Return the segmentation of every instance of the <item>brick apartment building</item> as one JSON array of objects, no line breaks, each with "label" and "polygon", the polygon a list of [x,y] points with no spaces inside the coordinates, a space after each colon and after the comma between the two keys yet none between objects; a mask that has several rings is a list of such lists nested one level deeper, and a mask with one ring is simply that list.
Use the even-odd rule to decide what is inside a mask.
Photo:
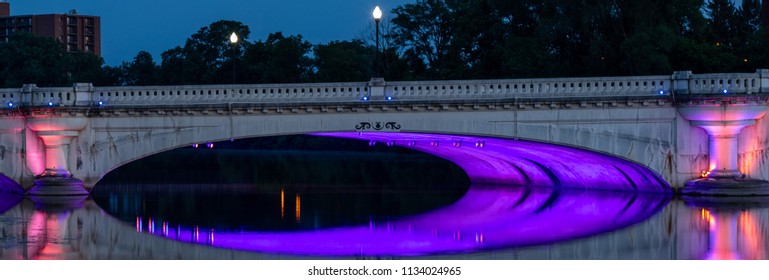
[{"label": "brick apartment building", "polygon": [[74,11],[64,14],[26,15],[10,16],[10,3],[6,2],[0,2],[0,42],[7,42],[10,36],[17,32],[28,32],[36,35],[54,38],[66,45],[67,52],[75,52],[79,51],[88,52],[101,56],[100,31],[100,17],[96,16],[79,15]]}]

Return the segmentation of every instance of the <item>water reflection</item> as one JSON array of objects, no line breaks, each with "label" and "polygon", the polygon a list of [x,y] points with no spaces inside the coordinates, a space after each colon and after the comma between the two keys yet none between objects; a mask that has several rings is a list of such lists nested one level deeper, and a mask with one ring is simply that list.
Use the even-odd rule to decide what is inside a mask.
[{"label": "water reflection", "polygon": [[766,209],[756,210],[720,209],[710,210],[703,208],[701,210],[703,223],[706,223],[708,231],[708,252],[704,254],[703,259],[716,260],[763,259],[767,259],[767,251],[766,242],[767,234],[766,221],[768,217]]},{"label": "water reflection", "polygon": [[[361,225],[311,230],[261,232],[257,231],[223,231],[194,224],[174,224],[148,213],[135,216],[129,223],[114,218],[90,199],[71,204],[71,208],[0,193],[0,259],[225,259],[302,258],[312,253],[316,257],[341,256],[358,257],[423,255],[428,258],[541,259],[768,259],[769,207],[760,205],[727,208],[686,204],[678,199],[668,203],[667,198],[640,194],[473,186],[462,199],[451,205],[426,213],[370,222]],[[287,211],[288,219],[295,219],[293,211]],[[255,251],[230,250],[218,248],[231,248]]]},{"label": "water reflection", "polygon": [[150,218],[176,225],[196,225],[221,231],[245,230],[252,231],[292,231],[349,226],[396,217],[421,213],[452,204],[463,196],[467,190],[467,186],[447,186],[443,188],[425,188],[416,186],[406,189],[391,189],[386,186],[354,185],[230,185],[208,184],[123,184],[119,185],[102,185],[94,190],[93,199],[110,213],[127,222],[133,222],[137,216],[143,216],[145,225]]},{"label": "water reflection", "polygon": [[[280,231],[238,230],[221,231],[212,227],[202,227],[198,224],[171,224],[169,232],[153,230],[160,226],[167,228],[168,221],[157,218],[164,213],[142,213],[136,217],[136,230],[184,242],[205,244],[225,248],[280,254],[331,256],[406,256],[466,252],[550,243],[578,238],[621,228],[646,219],[661,210],[670,200],[665,196],[636,193],[622,193],[546,188],[528,188],[504,186],[473,185],[457,203],[426,213],[381,220],[370,220],[366,225],[317,228],[313,230]],[[297,223],[302,219],[301,196],[297,193],[295,204],[295,216]],[[285,214],[282,206],[280,216]]]},{"label": "water reflection", "polygon": [[82,223],[78,221],[70,224],[70,218],[72,211],[83,206],[86,196],[74,196],[50,203],[50,199],[45,197],[31,200],[12,195],[0,195],[0,201],[8,202],[13,201],[18,203],[11,209],[4,211],[0,219],[0,225],[2,229],[2,250],[0,250],[0,258],[5,259],[76,259],[79,254],[78,241],[81,237]]}]

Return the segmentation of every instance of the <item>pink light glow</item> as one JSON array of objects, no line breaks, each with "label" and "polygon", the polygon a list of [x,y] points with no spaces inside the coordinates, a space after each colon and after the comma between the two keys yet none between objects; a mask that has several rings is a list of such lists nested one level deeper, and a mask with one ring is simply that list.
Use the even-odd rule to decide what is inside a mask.
[{"label": "pink light glow", "polygon": [[705,257],[705,259],[712,260],[729,260],[742,259],[737,250],[737,222],[735,218],[731,217],[734,213],[712,213],[710,217],[709,230],[710,244],[708,253]]},{"label": "pink light glow", "polygon": [[756,212],[752,211],[740,211],[728,209],[719,211],[718,210],[711,212],[703,209],[703,218],[707,217],[709,224],[709,247],[705,259],[729,260],[744,259],[766,259],[767,255],[767,251],[765,237],[765,233],[757,220],[762,216],[757,217]]},{"label": "pink light glow", "polygon": [[749,212],[741,212],[739,218],[738,222],[741,235],[740,242],[740,247],[746,259],[766,259],[767,255],[764,235],[760,226],[760,224],[753,213]]},{"label": "pink light glow", "polygon": [[706,171],[708,177],[735,177],[741,174],[738,161],[738,138],[742,129],[755,124],[757,119],[763,118],[769,110],[769,106],[762,104],[735,104],[718,102],[710,105],[700,104],[693,106],[683,106],[678,109],[679,113],[693,125],[698,126],[706,130],[709,136],[709,148],[710,170]]},{"label": "pink light glow", "polygon": [[26,139],[23,140],[26,142],[26,159],[27,165],[30,171],[34,174],[42,174],[45,170],[45,152],[44,147],[39,138],[35,135],[31,129],[27,127],[26,130]]}]

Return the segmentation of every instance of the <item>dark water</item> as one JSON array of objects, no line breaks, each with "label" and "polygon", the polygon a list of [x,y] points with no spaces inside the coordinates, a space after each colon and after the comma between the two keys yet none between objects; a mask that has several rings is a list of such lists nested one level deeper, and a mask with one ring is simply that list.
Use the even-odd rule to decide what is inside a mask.
[{"label": "dark water", "polygon": [[93,190],[92,195],[95,202],[121,220],[132,221],[138,216],[151,216],[175,224],[196,225],[217,230],[293,231],[354,225],[420,213],[450,204],[462,197],[469,187],[468,180],[460,168],[447,161],[427,155],[393,147],[372,147],[358,141],[296,136],[216,143],[214,150],[203,145],[163,153],[127,165],[106,176]]},{"label": "dark water", "polygon": [[93,191],[92,196],[53,201],[0,193],[0,259],[176,259],[373,258],[484,259],[767,259],[769,244],[769,200],[760,199],[724,207],[668,195],[483,185],[471,185],[459,167],[442,159],[392,147],[369,145],[355,141],[321,139],[313,137],[278,137],[254,140],[216,143],[214,149],[190,147],[159,154],[121,167],[104,178]]}]

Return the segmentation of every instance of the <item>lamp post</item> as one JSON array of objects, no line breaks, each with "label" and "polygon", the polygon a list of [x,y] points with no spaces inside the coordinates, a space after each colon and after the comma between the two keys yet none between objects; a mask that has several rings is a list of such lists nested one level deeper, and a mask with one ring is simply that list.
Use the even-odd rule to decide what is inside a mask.
[{"label": "lamp post", "polygon": [[236,46],[239,40],[238,35],[234,32],[232,32],[229,39],[231,44],[232,54],[232,84],[236,84],[236,63],[235,59],[236,55]]},{"label": "lamp post", "polygon": [[374,76],[378,78],[379,77],[381,76],[380,71],[380,61],[379,54],[380,50],[379,37],[379,24],[382,16],[382,12],[379,6],[378,7],[377,5],[373,11],[373,15],[376,25],[376,39],[375,37],[376,42],[375,65],[375,70]]}]

